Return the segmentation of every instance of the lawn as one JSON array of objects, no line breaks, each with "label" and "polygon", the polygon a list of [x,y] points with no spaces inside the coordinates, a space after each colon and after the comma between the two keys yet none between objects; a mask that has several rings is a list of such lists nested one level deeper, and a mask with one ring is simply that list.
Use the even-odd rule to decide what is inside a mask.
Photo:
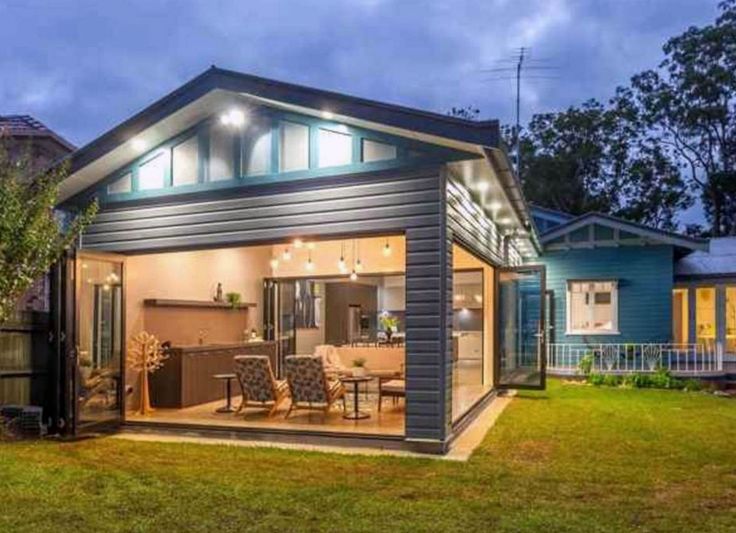
[{"label": "lawn", "polygon": [[0,531],[150,531],[317,531],[523,531],[618,531],[635,529],[651,531],[736,531],[736,401],[695,393],[595,388],[551,381],[545,393],[524,393],[514,400],[468,463],[408,458],[355,456],[207,445],[143,443],[102,438],[76,443],[16,443],[0,445]]}]

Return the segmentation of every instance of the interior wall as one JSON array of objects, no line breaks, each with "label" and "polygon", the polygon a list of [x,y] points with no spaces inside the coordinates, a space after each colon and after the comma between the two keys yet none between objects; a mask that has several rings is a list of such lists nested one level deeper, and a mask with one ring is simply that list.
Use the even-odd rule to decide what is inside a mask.
[{"label": "interior wall", "polygon": [[[243,329],[256,329],[258,333],[262,333],[262,322],[263,278],[270,276],[270,246],[259,246],[129,256],[126,260],[126,335],[128,339],[141,330],[167,328],[162,333],[175,344],[197,344],[199,329],[209,329],[206,342],[236,342],[241,339]],[[242,302],[251,302],[257,305],[246,312],[227,309],[203,310],[164,308],[144,308],[144,299],[166,299],[212,301],[218,282],[222,283],[223,293],[240,292]],[[168,315],[176,319],[165,320]]]}]

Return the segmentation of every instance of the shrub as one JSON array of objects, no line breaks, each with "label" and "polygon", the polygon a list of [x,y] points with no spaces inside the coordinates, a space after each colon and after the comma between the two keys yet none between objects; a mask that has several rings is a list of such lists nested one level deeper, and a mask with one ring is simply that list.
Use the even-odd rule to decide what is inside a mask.
[{"label": "shrub", "polygon": [[609,374],[604,376],[603,383],[606,386],[617,387],[621,384],[621,380],[622,381],[620,376],[616,375]]},{"label": "shrub", "polygon": [[603,374],[597,373],[592,373],[587,376],[587,380],[590,384],[595,386],[599,386],[603,385],[605,380],[606,375],[605,377]]},{"label": "shrub", "polygon": [[700,391],[705,388],[704,384],[699,380],[690,378],[692,379],[683,380],[682,385],[684,390],[691,391]]},{"label": "shrub", "polygon": [[579,360],[578,367],[579,372],[585,376],[589,376],[592,370],[593,362],[593,353],[588,353]]}]

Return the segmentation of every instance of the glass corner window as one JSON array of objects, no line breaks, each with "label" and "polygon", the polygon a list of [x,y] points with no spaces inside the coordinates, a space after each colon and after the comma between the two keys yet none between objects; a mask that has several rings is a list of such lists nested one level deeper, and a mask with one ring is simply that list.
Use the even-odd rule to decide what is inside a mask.
[{"label": "glass corner window", "polygon": [[569,281],[567,289],[567,334],[603,335],[612,334],[618,334],[618,283],[614,280],[596,280],[594,281]]},{"label": "glass corner window", "polygon": [[309,168],[309,127],[303,124],[292,122],[282,121],[280,125],[280,145],[281,145],[279,166],[281,172],[287,172],[301,170],[305,170]]},{"label": "glass corner window", "polygon": [[362,139],[362,162],[369,162],[396,159],[397,157],[397,148],[393,145],[367,139]]},{"label": "glass corner window", "polygon": [[677,344],[689,344],[689,297],[687,288],[675,288],[672,293],[672,314],[673,342]]},{"label": "glass corner window", "polygon": [[162,152],[140,165],[138,172],[138,190],[146,190],[159,189],[164,187],[164,182],[166,166],[166,159],[163,153]]},{"label": "glass corner window", "polygon": [[710,346],[714,344],[716,340],[716,291],[715,287],[698,287],[696,290],[696,342],[701,345]]},{"label": "glass corner window", "polygon": [[221,124],[217,123],[212,126],[210,130],[209,169],[209,181],[219,181],[234,179],[234,153],[235,139],[234,134],[231,130],[224,128]]},{"label": "glass corner window", "polygon": [[174,186],[188,185],[193,184],[198,182],[199,155],[199,141],[197,136],[194,135],[173,147],[172,164],[172,182]]},{"label": "glass corner window", "polygon": [[241,174],[248,176],[256,176],[269,174],[271,170],[272,146],[272,140],[270,124],[262,124],[264,125],[255,126],[243,140],[242,146],[241,169]]},{"label": "glass corner window", "polygon": [[127,172],[121,177],[114,181],[108,185],[107,190],[108,194],[119,194],[130,193],[132,190],[132,172]]},{"label": "glass corner window", "polygon": [[334,166],[349,165],[352,161],[352,136],[348,134],[321,128],[318,135],[319,143],[319,149],[318,166],[321,168]]}]

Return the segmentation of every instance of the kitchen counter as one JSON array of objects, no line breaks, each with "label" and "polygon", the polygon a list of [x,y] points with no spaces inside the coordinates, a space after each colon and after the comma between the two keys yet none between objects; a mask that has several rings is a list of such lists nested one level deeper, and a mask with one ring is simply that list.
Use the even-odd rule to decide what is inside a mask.
[{"label": "kitchen counter", "polygon": [[[233,358],[238,355],[268,355],[271,361],[272,368],[276,371],[276,343],[271,341],[256,341],[236,343],[216,343],[200,345],[188,345],[172,346],[169,350],[169,356],[161,369],[150,376],[151,402],[154,407],[182,408],[223,399],[225,394],[222,382],[211,377],[215,374],[234,372]],[[236,384],[233,394],[238,395],[240,390]]]}]

